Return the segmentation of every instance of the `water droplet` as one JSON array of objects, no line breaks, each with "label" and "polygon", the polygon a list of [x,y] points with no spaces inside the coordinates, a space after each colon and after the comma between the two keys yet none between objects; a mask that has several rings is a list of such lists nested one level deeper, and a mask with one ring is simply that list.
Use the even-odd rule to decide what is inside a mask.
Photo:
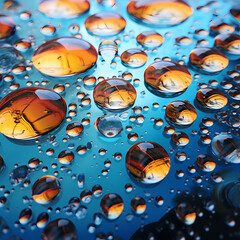
[{"label": "water droplet", "polygon": [[97,2],[101,5],[105,7],[114,7],[116,4],[116,0],[97,0]]},{"label": "water droplet", "polygon": [[106,40],[102,42],[101,42],[98,49],[99,55],[101,55],[105,61],[109,61],[113,60],[118,53],[118,46],[114,41],[110,40]]},{"label": "water droplet", "polygon": [[210,109],[220,109],[227,105],[228,100],[225,94],[219,90],[211,87],[206,87],[208,88],[203,88],[199,90],[198,91],[196,97],[197,101],[204,107]]},{"label": "water droplet", "polygon": [[36,181],[32,187],[32,196],[35,202],[39,203],[40,204],[48,204],[52,201],[57,197],[61,190],[61,188],[60,183],[56,177],[48,175],[47,175],[40,178]]},{"label": "water droplet", "polygon": [[61,218],[62,219],[57,219],[49,223],[46,227],[42,233],[42,240],[65,240],[77,240],[77,231],[74,225],[71,221],[67,219]]},{"label": "water droplet", "polygon": [[134,178],[144,183],[153,184],[151,183],[156,183],[164,179],[168,173],[170,169],[170,159],[165,149],[158,144],[153,142],[140,142],[133,145],[128,151],[126,158],[126,165],[128,170]]},{"label": "water droplet", "polygon": [[26,225],[27,224],[31,221],[32,217],[32,210],[28,208],[26,208],[22,210],[19,216],[19,221],[22,225]]},{"label": "water droplet", "polygon": [[77,0],[79,1],[73,0],[63,0],[65,1],[59,0],[43,0],[39,3],[38,7],[39,11],[52,18],[74,18],[88,11],[90,7],[90,4],[88,0]]},{"label": "water droplet", "polygon": [[180,44],[180,45],[187,46],[191,44],[192,44],[193,40],[192,42],[192,39],[186,36],[180,36],[176,38],[176,42]]},{"label": "water droplet", "polygon": [[99,108],[102,108],[109,111],[117,112],[124,111],[133,106],[134,103],[136,98],[136,91],[134,87],[128,82],[124,80],[116,78],[111,78],[113,79],[108,79],[98,83],[93,92],[93,97],[96,104]]},{"label": "water droplet", "polygon": [[211,172],[215,169],[216,165],[216,164],[213,158],[210,156],[206,154],[202,154],[198,156],[196,162],[199,168],[205,172]]},{"label": "water droplet", "polygon": [[27,39],[21,39],[17,40],[14,44],[14,46],[16,49],[17,50],[21,52],[25,52],[29,49],[31,48],[31,41]]},{"label": "water droplet", "polygon": [[235,137],[231,135],[221,134],[216,136],[215,136],[212,141],[212,150],[215,155],[220,158],[221,158],[230,163],[240,163],[240,141]]},{"label": "water droplet", "polygon": [[172,138],[171,138],[174,143],[178,146],[181,147],[186,146],[189,142],[189,138],[187,134],[183,132],[176,132],[172,134]]},{"label": "water droplet", "polygon": [[145,202],[144,198],[137,196],[138,197],[134,197],[131,201],[131,205],[132,209],[135,213],[139,215],[144,213],[146,209],[146,200]]},{"label": "water droplet", "polygon": [[240,36],[235,34],[218,34],[220,35],[216,36],[214,40],[215,46],[226,52],[231,54],[238,55],[239,59],[240,51]]},{"label": "water droplet", "polygon": [[11,17],[4,15],[0,15],[0,39],[4,39],[9,37],[15,33],[16,27],[14,22]]},{"label": "water droplet", "polygon": [[72,151],[68,150],[63,150],[63,151],[59,153],[58,157],[58,161],[62,164],[67,165],[71,163],[74,158],[74,155]]},{"label": "water droplet", "polygon": [[191,225],[195,222],[196,218],[196,213],[192,206],[188,203],[182,203],[178,205],[176,209],[176,214],[177,216],[183,223],[187,225]]},{"label": "water droplet", "polygon": [[38,215],[36,223],[37,227],[41,229],[46,227],[47,224],[49,220],[49,216],[48,213],[44,212],[43,212]]},{"label": "water droplet", "polygon": [[21,166],[20,166],[16,168],[12,171],[11,171],[9,175],[10,177],[9,179],[11,184],[15,186],[20,184],[21,183],[26,179],[29,174],[29,171],[27,166],[25,165]]},{"label": "water droplet", "polygon": [[120,119],[113,115],[104,115],[100,117],[96,120],[95,124],[96,129],[104,136],[110,138],[115,137],[122,132],[123,128]]},{"label": "water droplet", "polygon": [[74,137],[76,137],[80,135],[83,131],[83,126],[82,124],[77,122],[74,122],[70,124],[66,127],[66,132],[69,136]]},{"label": "water droplet", "polygon": [[35,67],[42,73],[50,76],[57,77],[62,77],[66,76],[75,75],[85,71],[94,66],[96,62],[97,58],[97,53],[95,49],[91,44],[84,40],[71,37],[62,37],[54,39],[48,41],[42,45],[34,52],[32,60]]},{"label": "water droplet", "polygon": [[114,220],[118,218],[121,214],[124,208],[124,206],[122,198],[117,194],[113,193],[109,193],[102,198],[100,206],[101,206],[101,210],[104,215],[110,220]]},{"label": "water droplet", "polygon": [[52,25],[45,25],[40,29],[42,30],[40,30],[43,35],[48,36],[52,36],[56,31],[56,27],[55,27]]},{"label": "water droplet", "polygon": [[181,94],[182,93],[188,88],[191,83],[192,79],[192,77],[190,73],[185,67],[173,62],[161,61],[159,61],[154,63],[147,67],[144,74],[145,83],[148,89],[155,94],[170,97]]},{"label": "water droplet", "polygon": [[150,49],[154,48],[158,48],[159,47],[163,44],[164,40],[164,37],[158,33],[154,31],[144,31],[138,35],[136,39],[139,44],[146,48],[150,48]]},{"label": "water droplet", "polygon": [[217,50],[213,48],[203,47],[193,49],[190,53],[189,60],[192,66],[196,68],[204,73],[210,74],[213,73],[217,73],[221,71],[227,67],[229,62],[229,61],[224,54]]},{"label": "water droplet", "polygon": [[127,6],[127,10],[131,17],[137,21],[137,22],[147,24],[154,25],[158,27],[164,27],[176,25],[181,23],[187,19],[193,14],[193,10],[188,4],[183,1],[177,0],[171,0],[163,1],[159,0],[151,1],[146,1],[142,0],[138,1],[130,1]]},{"label": "water droplet", "polygon": [[102,186],[98,184],[96,186],[95,184],[92,188],[92,192],[95,197],[100,197],[102,194]]},{"label": "water droplet", "polygon": [[68,29],[71,34],[75,34],[79,33],[80,29],[80,26],[77,24],[71,24]]},{"label": "water droplet", "polygon": [[103,36],[110,36],[115,35],[119,33],[125,29],[126,23],[125,19],[119,14],[116,12],[104,11],[92,15],[87,18],[85,22],[85,26],[88,32],[94,35]]},{"label": "water droplet", "polygon": [[240,21],[240,8],[238,4],[237,5],[232,7],[230,10],[231,15],[238,21]]},{"label": "water droplet", "polygon": [[11,72],[13,66],[14,66],[23,62],[24,60],[23,56],[18,52],[15,48],[8,44],[0,44],[0,50],[1,48],[0,57],[0,74],[6,74]]},{"label": "water droplet", "polygon": [[142,50],[133,48],[135,49],[129,49],[123,52],[121,56],[121,60],[124,65],[128,67],[137,68],[142,66],[147,62],[148,58],[147,54]]},{"label": "water droplet", "polygon": [[197,116],[197,113],[195,109],[190,103],[186,101],[182,101],[178,100],[179,101],[174,101],[167,105],[166,110],[166,116],[168,120],[172,123],[177,124],[175,125],[186,126],[191,124],[196,120]]},{"label": "water droplet", "polygon": [[23,88],[15,91],[9,94],[0,101],[0,132],[6,136],[11,138],[20,139],[29,139],[38,137],[50,131],[59,126],[59,125],[63,120],[65,116],[66,112],[66,104],[63,98],[59,95],[53,91],[48,89],[36,87],[30,87],[28,88]]},{"label": "water droplet", "polygon": [[235,30],[233,26],[224,22],[220,21],[221,22],[217,21],[219,22],[215,22],[210,25],[210,30],[216,34],[225,34],[234,32],[234,30]]}]

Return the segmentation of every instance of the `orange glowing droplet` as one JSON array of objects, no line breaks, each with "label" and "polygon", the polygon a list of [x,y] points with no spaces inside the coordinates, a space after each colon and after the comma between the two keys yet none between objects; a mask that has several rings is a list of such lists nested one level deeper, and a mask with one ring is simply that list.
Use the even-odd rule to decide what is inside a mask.
[{"label": "orange glowing droplet", "polygon": [[112,36],[117,34],[124,30],[126,26],[126,22],[124,18],[121,15],[116,12],[104,11],[106,12],[101,12],[94,14],[87,18],[85,22],[85,26],[88,32],[94,35],[103,36]]},{"label": "orange glowing droplet", "polygon": [[43,0],[39,3],[38,7],[41,12],[48,16],[52,18],[74,18],[88,11],[90,7],[90,4],[88,0]]},{"label": "orange glowing droplet", "polygon": [[15,23],[14,22],[11,17],[4,15],[0,15],[0,39],[4,39],[9,37],[14,34],[14,33],[16,29]]},{"label": "orange glowing droplet", "polygon": [[37,87],[30,87],[26,88],[19,89],[9,94],[0,101],[0,132],[4,135],[10,138],[19,139],[30,139],[35,138],[47,133],[57,127],[58,127],[65,117],[67,108],[64,99],[60,95],[53,91],[48,89]]},{"label": "orange glowing droplet", "polygon": [[154,0],[150,1],[142,0],[135,1],[130,1],[127,6],[127,10],[131,17],[132,17],[137,21],[141,23],[153,25],[160,27],[173,26],[181,23],[188,19],[192,14],[193,10],[188,4],[181,0]]},{"label": "orange glowing droplet", "polygon": [[32,59],[35,67],[42,73],[50,76],[57,77],[61,77],[73,75],[78,74],[85,71],[94,66],[97,60],[97,52],[93,46],[89,42],[79,39],[72,37],[61,37],[48,41],[39,47],[35,52]]},{"label": "orange glowing droplet", "polygon": [[47,204],[54,200],[58,195],[60,193],[61,189],[60,183],[56,177],[48,175],[47,175],[40,178],[36,181],[32,187],[32,196],[35,202],[39,203],[40,204]]},{"label": "orange glowing droplet", "polygon": [[98,83],[93,92],[93,97],[95,102],[99,108],[114,112],[119,112],[124,111],[133,106],[134,103],[136,98],[136,91],[134,87],[128,82],[122,79],[114,78],[110,79],[108,79]]}]

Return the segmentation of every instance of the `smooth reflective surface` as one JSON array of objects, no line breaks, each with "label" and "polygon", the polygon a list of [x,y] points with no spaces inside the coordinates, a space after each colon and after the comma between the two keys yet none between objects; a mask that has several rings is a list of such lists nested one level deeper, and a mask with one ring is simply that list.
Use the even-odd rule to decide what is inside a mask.
[{"label": "smooth reflective surface", "polygon": [[31,87],[29,88],[23,88],[13,92],[9,94],[4,98],[0,102],[0,132],[4,135],[10,138],[21,139],[29,139],[38,137],[50,131],[59,126],[59,125],[64,119],[66,112],[66,104],[64,100],[61,96],[54,92],[48,89],[37,87]]},{"label": "smooth reflective surface", "polygon": [[16,29],[15,23],[11,17],[4,15],[0,15],[0,39],[4,39],[9,37],[15,33],[15,29]]},{"label": "smooth reflective surface", "polygon": [[102,198],[100,205],[102,213],[110,220],[114,220],[120,216],[124,208],[124,206],[122,198],[117,194],[113,193],[110,193],[106,195]]},{"label": "smooth reflective surface", "polygon": [[56,198],[60,192],[61,188],[60,183],[56,177],[48,175],[47,175],[40,178],[36,181],[32,187],[32,196],[35,202],[39,203],[40,204],[48,204]]},{"label": "smooth reflective surface", "polygon": [[230,163],[236,163],[234,164],[240,163],[240,141],[233,135],[220,134],[216,136],[215,136],[212,141],[212,150],[215,155],[220,158]]},{"label": "smooth reflective surface", "polygon": [[219,51],[213,48],[201,47],[192,50],[189,56],[189,60],[191,64],[197,68],[205,73],[217,73],[221,71],[227,67],[229,62],[229,61],[225,55]]},{"label": "smooth reflective surface", "polygon": [[41,1],[38,6],[39,10],[40,11],[46,15],[52,18],[74,18],[88,11],[90,7],[90,4],[88,0],[41,0]]},{"label": "smooth reflective surface", "polygon": [[165,113],[168,120],[174,124],[182,126],[190,125],[191,124],[195,121],[197,117],[197,113],[195,109],[189,102],[185,101],[174,101],[167,105],[166,111]]},{"label": "smooth reflective surface", "polygon": [[148,48],[155,48],[159,47],[163,44],[164,40],[164,37],[158,33],[154,31],[144,31],[138,35],[136,39],[138,43],[142,45],[143,47]]},{"label": "smooth reflective surface", "polygon": [[227,104],[228,100],[225,94],[221,91],[217,89],[209,87],[208,87],[206,88],[205,88],[198,90],[196,97],[197,101],[204,107],[210,109],[220,109],[222,108]]},{"label": "smooth reflective surface", "polygon": [[94,88],[93,95],[94,100],[97,105],[98,106],[106,110],[116,112],[124,111],[133,105],[135,101],[136,97],[136,91],[134,87],[128,82],[124,80],[116,78],[112,78],[114,79],[108,79],[101,82],[97,84],[98,85]]},{"label": "smooth reflective surface", "polygon": [[139,49],[128,49],[122,53],[121,58],[123,64],[129,67],[135,68],[140,67],[144,65],[148,59],[148,58],[147,54],[143,51]]},{"label": "smooth reflective surface", "polygon": [[162,148],[159,144],[152,142],[140,142],[133,145],[128,151],[126,158],[126,166],[131,175],[139,181],[143,183],[151,184],[159,182],[165,178],[168,173],[170,169],[170,159],[167,153],[164,148]]},{"label": "smooth reflective surface", "polygon": [[130,1],[127,6],[127,10],[130,15],[137,21],[141,23],[151,24],[160,27],[172,26],[181,23],[191,16],[194,10],[185,2],[181,0],[153,0],[149,1],[141,0],[139,1]]},{"label": "smooth reflective surface", "polygon": [[42,234],[42,240],[77,240],[77,234],[75,226],[70,220],[63,218],[59,218],[61,219],[57,219],[49,223],[44,230]]},{"label": "smooth reflective surface", "polygon": [[151,91],[158,95],[159,94],[165,96],[172,97],[170,96],[178,95],[185,91],[189,86],[191,84],[192,78],[190,73],[185,67],[173,62],[163,61],[159,61],[154,63],[147,67],[144,73],[144,77],[146,85],[148,86]]},{"label": "smooth reflective surface", "polygon": [[95,121],[95,124],[94,124],[96,128],[103,136],[108,137],[110,138],[115,137],[120,134],[123,129],[122,124],[120,120],[120,119],[113,115],[104,115],[100,117]]},{"label": "smooth reflective surface", "polygon": [[239,59],[240,57],[240,36],[235,34],[219,34],[215,39],[215,45],[223,50],[227,52],[235,55],[239,55]]},{"label": "smooth reflective surface", "polygon": [[107,11],[109,12],[100,12],[93,15],[87,18],[85,22],[85,26],[88,32],[94,35],[105,36],[110,36],[115,35],[119,33],[125,29],[126,23],[125,19],[118,13],[117,12],[113,12]]},{"label": "smooth reflective surface", "polygon": [[32,60],[35,67],[42,73],[51,76],[56,77],[60,77],[73,75],[78,74],[85,71],[94,66],[97,60],[97,53],[95,49],[91,44],[86,41],[80,39],[69,37],[63,37],[55,39],[49,41],[40,46],[34,53]]}]

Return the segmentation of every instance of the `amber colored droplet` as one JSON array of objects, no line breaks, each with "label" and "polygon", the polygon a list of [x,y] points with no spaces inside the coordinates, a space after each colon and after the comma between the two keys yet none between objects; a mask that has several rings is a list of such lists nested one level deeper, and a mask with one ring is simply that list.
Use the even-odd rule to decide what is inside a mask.
[{"label": "amber colored droplet", "polygon": [[30,47],[31,49],[31,41],[27,39],[21,39],[17,40],[14,44],[14,46],[18,51],[22,52],[26,52]]},{"label": "amber colored droplet", "polygon": [[184,224],[188,225],[192,225],[195,221],[197,216],[196,212],[192,206],[188,203],[184,202],[178,205],[176,209],[176,214],[180,221],[181,220]]},{"label": "amber colored droplet", "polygon": [[144,75],[145,83],[148,89],[155,94],[159,95],[170,96],[170,97],[181,94],[182,93],[188,88],[191,83],[192,79],[192,77],[189,71],[183,66],[179,64],[173,62],[167,61],[158,61],[148,66],[144,73]]},{"label": "amber colored droplet", "polygon": [[196,120],[197,116],[197,113],[195,109],[189,102],[177,100],[178,101],[174,101],[167,105],[166,110],[166,116],[168,120],[172,123],[177,124],[175,125],[186,126],[191,124]]},{"label": "amber colored droplet", "polygon": [[240,21],[240,8],[239,4],[235,6],[231,9],[230,10],[231,15],[237,20]]},{"label": "amber colored droplet", "polygon": [[92,15],[87,18],[85,22],[85,26],[88,32],[94,35],[103,36],[110,36],[115,35],[119,33],[124,30],[126,26],[126,22],[124,18],[119,14],[116,12],[107,11],[103,11]]},{"label": "amber colored droplet", "polygon": [[174,132],[171,139],[172,139],[172,140],[176,145],[181,147],[186,146],[189,142],[189,138],[187,134],[183,132]]},{"label": "amber colored droplet", "polygon": [[139,214],[139,215],[144,213],[146,209],[146,202],[144,198],[137,196],[135,197],[131,200],[131,207],[134,212],[134,213]]},{"label": "amber colored droplet", "polygon": [[70,123],[66,128],[66,132],[69,136],[73,137],[77,137],[78,136],[82,133],[84,129],[82,124],[77,122],[72,122],[74,123]]},{"label": "amber colored droplet", "polygon": [[216,166],[216,164],[214,160],[211,156],[204,154],[202,154],[198,156],[196,162],[199,168],[205,172],[210,172],[214,170]]},{"label": "amber colored droplet", "polygon": [[32,60],[35,67],[42,73],[50,76],[59,77],[68,76],[78,74],[85,71],[90,68],[94,66],[97,60],[98,55],[95,48],[88,42],[83,40],[72,37],[61,37],[48,41],[42,45],[34,52]]},{"label": "amber colored droplet", "polygon": [[198,69],[203,71],[203,73],[216,73],[221,71],[227,67],[229,62],[229,61],[225,55],[219,51],[213,48],[203,47],[193,49],[190,53],[189,60],[193,67],[197,67]]},{"label": "amber colored droplet", "polygon": [[12,10],[16,11],[17,9],[21,7],[21,5],[18,1],[12,0],[5,0],[4,3],[4,8],[8,10]]},{"label": "amber colored droplet", "polygon": [[39,3],[38,8],[39,10],[46,15],[52,18],[74,18],[88,11],[90,7],[90,4],[88,0],[43,0]]},{"label": "amber colored droplet", "polygon": [[52,25],[45,25],[40,29],[42,30],[40,30],[43,35],[48,36],[52,36],[56,31],[56,27]]},{"label": "amber colored droplet", "polygon": [[215,46],[216,46],[224,50],[229,53],[233,54],[240,55],[240,36],[235,34],[219,34],[215,39]]},{"label": "amber colored droplet", "polygon": [[16,29],[15,23],[14,22],[11,17],[4,15],[0,15],[0,39],[4,39],[9,37],[14,34],[14,33]]},{"label": "amber colored droplet", "polygon": [[134,87],[128,82],[122,79],[114,78],[110,79],[108,79],[98,83],[93,92],[93,97],[95,102],[98,107],[102,109],[102,108],[109,111],[118,112],[124,111],[133,106],[134,103],[136,98],[136,91]]},{"label": "amber colored droplet", "polygon": [[138,180],[143,183],[151,184],[156,183],[164,179],[168,173],[170,169],[170,159],[167,153],[163,147],[156,143],[148,141],[144,142],[140,142],[133,145],[128,151],[126,157],[126,164],[127,168],[132,176]]},{"label": "amber colored droplet", "polygon": [[47,204],[54,200],[58,195],[60,192],[61,188],[60,183],[56,177],[48,175],[47,175],[40,178],[36,181],[32,187],[32,196],[34,200],[35,201],[40,204]]},{"label": "amber colored droplet", "polygon": [[188,19],[192,14],[193,10],[188,4],[181,0],[153,0],[149,1],[143,0],[137,0],[133,1],[131,0],[127,6],[127,10],[130,15],[138,22],[148,24],[155,25],[159,27],[163,27],[176,25],[181,23]]},{"label": "amber colored droplet", "polygon": [[102,198],[100,206],[103,213],[109,220],[114,220],[118,218],[121,214],[124,208],[124,206],[122,198],[117,194],[113,193],[109,193]]},{"label": "amber colored droplet", "polygon": [[67,165],[71,163],[74,158],[74,155],[72,151],[68,150],[63,150],[63,151],[59,153],[58,157],[58,161],[62,164]]},{"label": "amber colored droplet", "polygon": [[148,48],[156,48],[162,45],[164,41],[164,37],[158,33],[154,31],[144,31],[138,35],[136,39],[138,43],[142,45],[143,47]]},{"label": "amber colored droplet", "polygon": [[215,22],[217,23],[212,23],[210,26],[210,30],[215,33],[218,34],[218,33],[223,34],[235,32],[233,31],[235,30],[233,26],[224,22]]},{"label": "amber colored droplet", "polygon": [[47,133],[57,127],[58,127],[65,117],[67,108],[64,99],[60,95],[53,91],[48,89],[37,87],[29,87],[17,90],[9,94],[0,101],[0,132],[4,135],[11,138],[20,139],[30,139],[35,138]]},{"label": "amber colored droplet", "polygon": [[143,50],[137,49],[133,48],[135,49],[129,49],[123,52],[121,56],[121,59],[123,64],[129,67],[135,68],[143,66],[147,61],[148,60],[148,56],[147,55]]},{"label": "amber colored droplet", "polygon": [[177,43],[179,43],[181,45],[187,45],[185,46],[192,44],[193,40],[192,42],[192,39],[186,36],[181,36],[179,37],[178,37],[175,39]]},{"label": "amber colored droplet", "polygon": [[199,103],[203,106],[210,109],[220,109],[224,107],[228,102],[228,100],[225,94],[221,91],[217,89],[210,87],[209,87],[198,90],[196,97],[196,98]]}]

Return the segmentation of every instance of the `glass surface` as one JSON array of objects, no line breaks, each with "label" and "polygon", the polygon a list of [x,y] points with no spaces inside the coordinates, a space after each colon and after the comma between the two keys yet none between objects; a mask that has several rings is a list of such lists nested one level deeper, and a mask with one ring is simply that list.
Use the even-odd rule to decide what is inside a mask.
[{"label": "glass surface", "polygon": [[[239,50],[240,20],[240,0],[183,0],[87,0],[0,0],[0,9],[0,240],[28,240],[32,239],[57,240],[75,240],[115,239],[130,240],[187,239],[240,239],[239,175],[240,169],[240,110],[240,54]],[[13,129],[19,125],[18,134]]]}]

